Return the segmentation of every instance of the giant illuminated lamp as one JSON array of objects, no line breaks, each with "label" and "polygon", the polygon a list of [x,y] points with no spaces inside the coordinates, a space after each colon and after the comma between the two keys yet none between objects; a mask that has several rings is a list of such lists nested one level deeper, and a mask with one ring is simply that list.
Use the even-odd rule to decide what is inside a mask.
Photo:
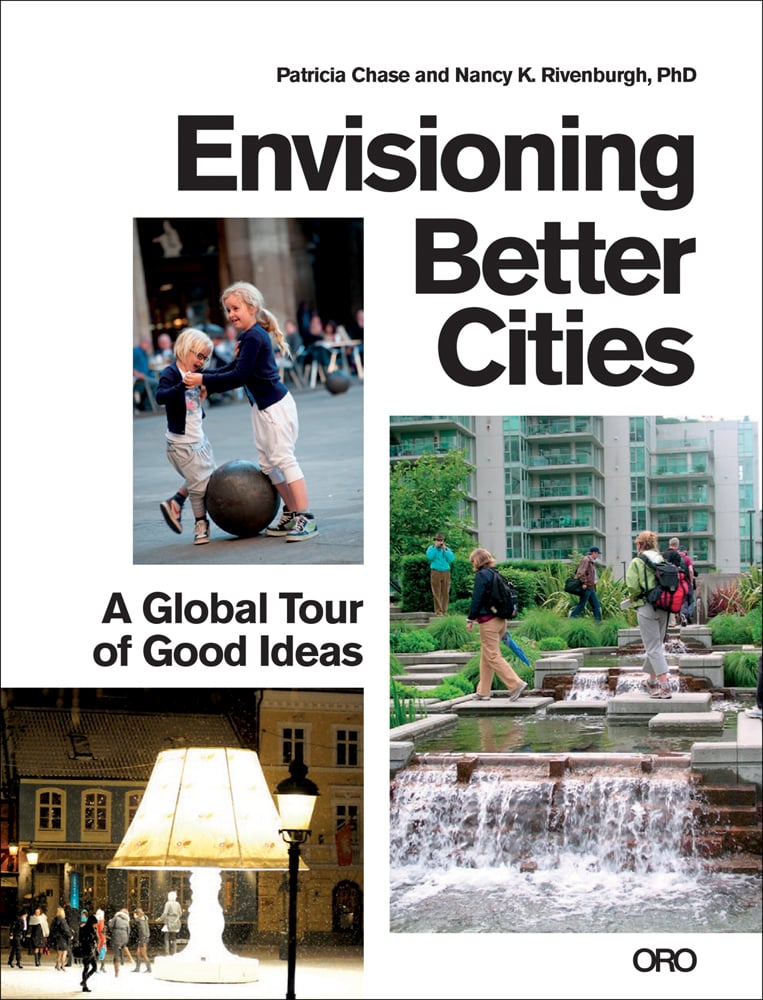
[{"label": "giant illuminated lamp", "polygon": [[234,955],[223,944],[224,917],[219,901],[222,870],[262,870],[285,871],[289,869],[288,851],[279,834],[282,825],[256,753],[250,750],[216,747],[175,749],[159,753],[137,813],[108,868],[147,870],[179,869],[191,871],[192,902],[188,912],[189,942],[177,955],[156,957],[153,968],[155,978],[183,982],[216,983],[250,982],[259,979],[258,960]]}]

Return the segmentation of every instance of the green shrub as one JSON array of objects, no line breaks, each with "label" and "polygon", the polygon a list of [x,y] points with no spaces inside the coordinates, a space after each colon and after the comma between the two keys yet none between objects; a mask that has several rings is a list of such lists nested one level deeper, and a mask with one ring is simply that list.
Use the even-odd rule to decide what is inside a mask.
[{"label": "green shrub", "polygon": [[437,646],[433,638],[424,630],[404,630],[392,632],[390,636],[390,650],[395,653],[422,653],[435,651]]},{"label": "green shrub", "polygon": [[712,636],[713,645],[734,645],[749,644],[753,642],[750,625],[746,618],[736,614],[724,613],[716,616],[708,621]]},{"label": "green shrub", "polygon": [[521,615],[521,621],[516,630],[512,630],[518,637],[525,637],[539,641],[544,638],[560,635],[562,621],[559,616],[552,611],[540,608],[529,610]]},{"label": "green shrub", "polygon": [[756,566],[751,566],[750,572],[742,575],[738,581],[739,599],[745,611],[749,612],[757,608],[760,616],[761,595],[762,589],[762,572],[760,567]]},{"label": "green shrub", "polygon": [[470,645],[472,641],[472,635],[467,628],[465,618],[457,615],[448,615],[437,619],[430,623],[426,630],[435,643],[435,648],[439,650],[459,650]]},{"label": "green shrub", "polygon": [[538,641],[537,646],[539,650],[549,651],[567,649],[567,642],[562,636],[546,636]]},{"label": "green shrub", "polygon": [[605,618],[599,626],[598,631],[599,636],[597,645],[604,646],[617,646],[618,642],[618,630],[630,627],[630,623],[627,617],[619,613],[616,617]]},{"label": "green shrub", "polygon": [[600,637],[598,625],[594,619],[581,617],[567,619],[563,624],[564,628],[563,632],[569,648],[592,647],[600,644]]},{"label": "green shrub", "polygon": [[723,663],[724,667],[724,682],[726,686],[737,687],[756,687],[757,681],[759,654],[745,651],[733,651],[725,654]]},{"label": "green shrub", "polygon": [[392,653],[390,653],[390,676],[398,676],[405,673],[405,669],[396,656]]},{"label": "green shrub", "polygon": [[[404,556],[401,561],[402,610],[408,612],[422,611],[431,612],[433,608],[433,600],[430,579],[431,572],[428,560],[423,554]],[[451,569],[451,581],[449,606],[455,600],[469,598],[472,590],[474,574],[467,557],[457,555]]]},{"label": "green shrub", "polygon": [[466,597],[452,600],[449,605],[449,614],[454,615],[458,614],[466,618],[469,612],[471,604],[471,598]]},{"label": "green shrub", "polygon": [[462,697],[473,692],[474,687],[470,680],[462,673],[460,673],[452,677],[446,678],[440,685],[428,692],[428,695],[438,700],[449,700]]},{"label": "green shrub", "polygon": [[391,678],[390,683],[390,728],[394,728],[416,720],[421,717],[426,717],[427,711],[425,704],[419,699],[417,699],[416,694],[395,680]]},{"label": "green shrub", "polygon": [[760,646],[763,640],[763,619],[760,608],[756,608],[745,615],[744,620],[747,624],[749,628],[753,644]]}]

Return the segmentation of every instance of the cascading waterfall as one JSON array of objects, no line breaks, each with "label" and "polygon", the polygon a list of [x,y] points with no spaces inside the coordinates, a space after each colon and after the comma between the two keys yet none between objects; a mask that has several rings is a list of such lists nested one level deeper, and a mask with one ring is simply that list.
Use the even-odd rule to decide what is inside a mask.
[{"label": "cascading waterfall", "polygon": [[691,785],[686,779],[615,775],[602,771],[590,775],[532,780],[512,778],[506,768],[476,770],[468,784],[458,783],[455,769],[423,768],[403,772],[396,778],[392,806],[392,866],[419,865],[440,869],[455,867],[484,868],[519,866],[547,869],[557,868],[566,855],[581,860],[585,866],[615,871],[687,871],[690,867],[693,806]]},{"label": "cascading waterfall", "polygon": [[556,779],[530,765],[479,765],[466,781],[459,781],[455,763],[420,765],[398,773],[393,781],[391,808],[391,930],[401,932],[647,932],[756,931],[761,924],[760,881],[758,877],[710,873],[693,853],[696,803],[688,770],[672,769],[643,775],[636,767],[573,768]]},{"label": "cascading waterfall", "polygon": [[597,670],[580,668],[574,675],[572,686],[565,699],[569,701],[598,701],[605,700],[609,697],[608,676],[608,670]]}]

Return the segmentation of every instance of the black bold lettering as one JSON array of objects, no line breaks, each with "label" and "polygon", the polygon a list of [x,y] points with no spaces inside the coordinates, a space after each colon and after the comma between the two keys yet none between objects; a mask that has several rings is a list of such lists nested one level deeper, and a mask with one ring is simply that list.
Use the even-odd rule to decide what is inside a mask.
[{"label": "black bold lettering", "polygon": [[231,148],[229,144],[202,144],[197,141],[198,130],[211,129],[221,129],[232,130],[234,126],[234,118],[230,115],[224,116],[178,116],[178,190],[237,190],[237,180],[235,176],[223,175],[201,176],[197,175],[197,161],[200,157],[211,158],[230,158]]},{"label": "black bold lettering", "polygon": [[504,366],[492,361],[482,369],[477,371],[466,368],[461,362],[458,352],[458,340],[465,326],[471,323],[480,323],[492,333],[504,328],[503,321],[493,312],[480,308],[468,308],[459,311],[449,318],[442,327],[438,343],[438,350],[440,362],[447,375],[459,384],[475,387],[485,386],[496,380],[505,370]]},{"label": "black bold lettering", "polygon": [[[478,235],[476,228],[465,220],[453,219],[416,219],[416,293],[421,294],[446,293],[462,293],[476,287],[480,277],[480,266],[467,253],[476,247]],[[434,263],[450,263],[458,266],[459,272],[457,277],[448,279],[434,279]],[[454,247],[434,248],[434,237],[439,233],[451,233],[459,240]]]}]

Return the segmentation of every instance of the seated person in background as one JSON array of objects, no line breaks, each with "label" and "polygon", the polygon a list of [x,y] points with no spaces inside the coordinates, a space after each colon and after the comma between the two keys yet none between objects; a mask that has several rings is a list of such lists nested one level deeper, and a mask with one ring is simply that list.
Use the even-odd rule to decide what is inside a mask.
[{"label": "seated person in background", "polygon": [[363,341],[364,337],[364,312],[363,308],[356,310],[354,322],[350,325],[349,332],[351,339],[354,339]]},{"label": "seated person in background", "polygon": [[296,358],[303,344],[296,322],[290,319],[285,321],[283,329],[286,342],[288,345],[293,359]]},{"label": "seated person in background", "polygon": [[302,334],[302,339],[305,350],[304,361],[309,362],[316,361],[327,370],[330,360],[330,352],[320,343],[325,339],[323,322],[317,314],[313,314],[310,320],[308,332]]},{"label": "seated person in background", "polygon": [[214,338],[215,347],[214,350],[215,356],[222,360],[224,364],[229,364],[233,362],[235,358],[235,349],[238,336],[238,332],[234,326],[227,324],[225,328],[223,338]]},{"label": "seated person in background", "polygon": [[158,373],[152,370],[150,364],[152,353],[152,342],[150,337],[145,336],[133,349],[134,406],[140,411],[152,410],[151,400],[149,396],[149,389],[155,391],[158,384]]},{"label": "seated person in background", "polygon": [[354,322],[350,324],[349,331],[349,335],[352,340],[359,340],[360,342],[357,348],[362,360],[364,355],[364,310],[362,307],[356,310]]},{"label": "seated person in background", "polygon": [[157,338],[157,350],[152,359],[152,366],[156,369],[161,369],[174,362],[173,340],[169,333],[163,332]]}]

